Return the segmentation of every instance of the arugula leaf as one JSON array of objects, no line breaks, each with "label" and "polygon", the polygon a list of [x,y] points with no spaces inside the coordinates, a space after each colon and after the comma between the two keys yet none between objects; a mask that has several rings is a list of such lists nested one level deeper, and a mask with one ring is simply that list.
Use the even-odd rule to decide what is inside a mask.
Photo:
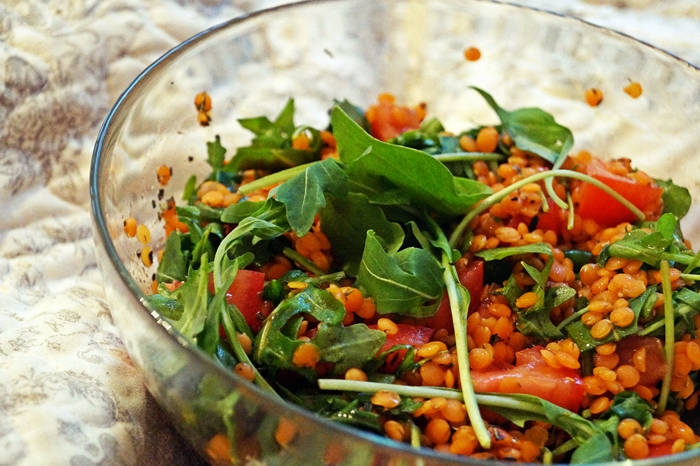
[{"label": "arugula leaf", "polygon": [[196,338],[203,329],[208,313],[209,290],[208,292],[209,274],[210,270],[209,263],[205,255],[201,260],[201,265],[199,269],[195,269],[190,271],[188,279],[178,288],[171,294],[172,297],[182,303],[183,311],[179,319],[171,321],[174,328],[187,338],[196,342]]},{"label": "arugula leaf", "polygon": [[308,314],[330,326],[339,326],[345,316],[345,307],[330,292],[310,286],[285,300],[269,315],[256,338],[254,358],[257,363],[273,370],[286,369],[299,373],[309,380],[314,380],[317,376],[315,370],[309,367],[297,367],[293,362],[294,351],[306,341],[296,339],[302,314]]},{"label": "arugula leaf", "polygon": [[319,213],[324,232],[333,246],[333,255],[343,263],[342,269],[350,276],[356,276],[358,272],[363,253],[367,231],[372,230],[388,254],[395,254],[401,246],[405,236],[400,224],[388,221],[381,208],[371,203],[368,197],[363,194],[355,193],[350,193],[343,199],[330,198],[328,204],[321,209]]},{"label": "arugula leaf", "polygon": [[547,243],[535,243],[529,245],[509,247],[503,247],[478,251],[475,255],[482,258],[487,261],[500,260],[512,256],[524,254],[543,254],[552,255],[552,248]]},{"label": "arugula leaf", "polygon": [[312,133],[312,146],[309,150],[292,149],[292,139],[295,134],[295,128],[293,120],[295,110],[293,98],[289,100],[274,122],[263,116],[238,120],[242,127],[249,130],[255,134],[250,146],[237,148],[236,153],[225,167],[225,171],[236,172],[248,169],[258,168],[276,170],[292,167],[317,160],[321,141],[318,131],[307,128],[302,128]]},{"label": "arugula leaf", "polygon": [[518,148],[534,153],[553,163],[568,152],[574,143],[572,131],[556,122],[552,115],[538,108],[523,108],[510,112],[505,110],[498,105],[490,94],[478,88],[472,86],[486,101],[492,109],[496,112],[502,123],[503,127],[513,139]]},{"label": "arugula leaf", "polygon": [[369,133],[371,131],[371,127],[369,122],[365,116],[363,109],[353,104],[346,99],[342,101],[334,101],[335,105],[342,109],[353,121],[365,131]]},{"label": "arugula leaf", "polygon": [[599,255],[599,262],[608,257],[615,257],[638,260],[657,268],[662,260],[667,260],[687,264],[693,261],[694,255],[687,249],[678,236],[678,221],[674,214],[666,213],[661,216],[657,222],[644,225],[652,230],[651,234],[645,229],[636,229],[629,232],[621,239],[607,246],[605,253],[601,253],[603,259]]},{"label": "arugula leaf", "polygon": [[175,229],[167,238],[165,244],[161,261],[159,263],[156,274],[157,281],[161,283],[170,283],[174,281],[183,281],[187,278],[188,260],[183,251],[182,244],[182,233]]},{"label": "arugula leaf", "polygon": [[377,238],[374,231],[367,231],[365,246],[355,285],[367,296],[373,296],[378,314],[396,313],[416,317],[426,317],[432,315],[436,310],[445,285],[442,277],[443,271],[432,254],[422,249],[414,248],[406,248],[392,255],[386,252]]},{"label": "arugula leaf", "polygon": [[342,375],[349,369],[355,367],[362,367],[367,362],[373,359],[386,340],[386,334],[379,330],[373,330],[362,324],[356,324],[345,327],[323,324],[318,327],[318,332],[310,342],[317,346],[320,352],[321,361],[334,363],[333,374]]},{"label": "arugula leaf", "polygon": [[334,159],[330,158],[323,161],[312,164],[301,173],[280,186],[276,194],[277,200],[286,206],[288,222],[292,229],[298,236],[302,236],[309,231],[319,210],[326,205],[326,193],[330,194],[337,198],[343,198],[347,194],[348,188],[346,175]]},{"label": "arugula leaf", "polygon": [[677,185],[672,182],[672,180],[663,180],[655,179],[656,183],[663,189],[662,198],[664,209],[664,213],[673,213],[679,220],[685,217],[689,210],[692,202],[692,199],[688,189]]},{"label": "arugula leaf", "polygon": [[331,114],[331,120],[338,146],[341,161],[346,164],[346,172],[352,180],[362,180],[367,176],[382,177],[396,188],[400,188],[416,206],[423,207],[432,212],[447,215],[456,215],[463,214],[477,202],[491,194],[491,188],[472,180],[454,177],[444,165],[430,156],[420,151],[379,141],[364,131],[338,107],[334,107]]},{"label": "arugula leaf", "polygon": [[575,296],[577,292],[572,288],[565,285],[547,288],[547,282],[553,263],[553,256],[550,255],[549,259],[543,270],[539,271],[525,262],[521,262],[524,268],[536,283],[532,290],[538,298],[533,306],[525,310],[516,310],[518,317],[515,323],[519,331],[528,336],[534,336],[541,340],[558,339],[563,339],[564,335],[552,322],[550,316],[552,309],[562,304]]},{"label": "arugula leaf", "polygon": [[227,151],[221,144],[220,136],[216,135],[214,141],[208,142],[206,143],[208,156],[207,161],[214,171],[219,170],[224,167],[225,155]]}]

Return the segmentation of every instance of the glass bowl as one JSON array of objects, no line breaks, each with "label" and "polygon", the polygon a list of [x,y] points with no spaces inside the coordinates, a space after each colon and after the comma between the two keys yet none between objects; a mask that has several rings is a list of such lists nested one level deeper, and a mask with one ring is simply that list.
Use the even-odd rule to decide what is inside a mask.
[{"label": "glass bowl", "polygon": [[[695,201],[700,200],[694,154],[700,145],[700,72],[685,62],[631,38],[574,19],[532,9],[489,1],[445,0],[342,0],[306,2],[272,9],[231,20],[194,36],[153,63],[127,88],[105,120],[95,147],[90,182],[97,256],[111,309],[129,354],[144,377],[145,384],[185,439],[212,464],[357,465],[439,465],[478,464],[473,460],[420,450],[320,419],[293,406],[275,400],[218,365],[169,326],[163,318],[143,304],[157,266],[145,267],[140,258],[144,246],[123,234],[123,221],[130,216],[149,227],[153,251],[163,246],[164,236],[159,216],[161,204],[171,197],[179,198],[189,175],[208,175],[205,143],[218,134],[226,147],[233,148],[250,140],[235,119],[276,114],[290,96],[296,98],[296,121],[319,127],[328,123],[327,111],[334,99],[347,99],[364,107],[386,91],[405,104],[426,103],[429,114],[439,117],[447,128],[457,129],[494,122],[495,116],[469,86],[484,88],[505,108],[542,107],[575,133],[574,151],[585,149],[604,158],[625,157],[657,178],[670,179],[689,188]],[[198,125],[192,98],[203,90],[213,97],[212,124],[206,128]],[[634,464],[694,465],[700,463],[700,449],[660,460],[644,460]],[[295,439],[282,449],[272,434],[282,418],[296,425]],[[697,244],[700,215],[696,204],[684,221],[684,229]],[[603,90],[603,104],[591,108],[583,96],[589,87]],[[155,172],[161,164],[172,168],[172,179],[165,188],[159,185]],[[634,100],[622,90],[631,80],[643,84],[643,94]],[[482,51],[479,61],[466,61],[462,52],[471,45]],[[223,451],[215,439],[230,438],[231,452]]]}]

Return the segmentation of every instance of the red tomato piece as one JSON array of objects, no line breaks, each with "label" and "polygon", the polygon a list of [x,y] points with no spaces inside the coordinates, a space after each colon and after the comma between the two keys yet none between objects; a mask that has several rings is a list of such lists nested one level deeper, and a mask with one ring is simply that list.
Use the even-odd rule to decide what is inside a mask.
[{"label": "red tomato piece", "polygon": [[537,216],[537,224],[536,228],[544,231],[551,230],[559,234],[566,228],[566,221],[562,214],[562,209],[547,196],[547,200],[549,208],[548,212],[540,212]]},{"label": "red tomato piece", "polygon": [[383,141],[387,141],[394,138],[408,130],[417,129],[425,116],[425,109],[422,105],[414,108],[396,105],[393,96],[389,94],[383,94],[378,97],[378,102],[369,106],[365,115],[370,124],[370,133],[376,138]]},{"label": "red tomato piece", "polygon": [[649,444],[649,457],[651,458],[669,455],[672,454],[672,449],[674,440],[668,440],[664,442],[659,444]]},{"label": "red tomato piece", "polygon": [[[232,283],[227,292],[226,297],[227,302],[236,306],[244,317],[253,332],[257,333],[260,329],[265,316],[260,312],[263,304],[262,293],[265,281],[265,274],[261,272],[249,270],[241,269],[237,273]],[[213,287],[213,283],[210,277],[209,289],[213,293]]]},{"label": "red tomato piece", "polygon": [[[397,334],[388,335],[384,344],[380,349],[378,355],[397,345],[409,345],[418,348],[430,341],[436,329],[423,326],[403,324],[397,323],[398,329]],[[392,353],[388,356],[382,368],[383,372],[391,373],[396,370],[403,360],[407,352],[407,348]],[[377,324],[367,326],[372,329],[377,329]]]},{"label": "red tomato piece", "polygon": [[[470,295],[469,313],[474,312],[479,307],[481,293],[484,285],[484,261],[480,260],[471,260],[463,266],[458,263],[457,270],[458,278],[460,282],[468,291]],[[435,330],[443,328],[451,332],[453,331],[453,323],[449,301],[447,293],[445,293],[435,314],[431,317],[419,320],[421,325],[435,329]]]},{"label": "red tomato piece", "polygon": [[472,371],[471,376],[476,393],[494,392],[501,393],[519,393],[537,396],[568,410],[575,412],[579,410],[584,394],[584,388],[580,374],[575,370],[564,368],[556,369],[548,365],[540,353],[542,347],[537,346],[516,352],[516,365],[500,370],[491,370],[483,372]]},{"label": "red tomato piece", "polygon": [[669,369],[664,353],[663,343],[657,337],[650,337],[630,336],[616,343],[616,351],[620,358],[618,365],[632,365],[636,367],[634,363],[634,355],[637,350],[644,348],[646,353],[645,356],[645,371],[639,371],[640,375],[640,379],[639,384],[650,386],[655,384],[661,380]]},{"label": "red tomato piece", "polygon": [[[616,225],[623,222],[633,222],[637,219],[634,214],[604,191],[588,183],[581,182],[579,186],[580,194],[576,212],[582,217],[594,220],[600,225],[606,227]],[[632,179],[610,173],[605,167],[602,161],[595,159],[586,166],[587,174],[607,185],[641,210],[658,202],[663,192],[663,188],[638,184]]]}]

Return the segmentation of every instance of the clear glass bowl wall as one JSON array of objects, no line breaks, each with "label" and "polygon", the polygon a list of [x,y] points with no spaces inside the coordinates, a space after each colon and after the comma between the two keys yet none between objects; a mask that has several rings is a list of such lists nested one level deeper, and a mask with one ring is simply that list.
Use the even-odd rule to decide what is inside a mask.
[{"label": "clear glass bowl wall", "polygon": [[[296,122],[325,127],[333,99],[346,99],[366,107],[380,92],[391,92],[403,104],[427,103],[428,113],[440,118],[449,131],[498,121],[469,85],[486,89],[506,110],[536,105],[552,113],[558,122],[571,128],[576,138],[574,151],[585,149],[604,158],[627,157],[657,178],[671,179],[689,188],[696,202],[700,195],[695,167],[700,138],[700,71],[647,45],[576,20],[516,6],[487,1],[441,0],[344,0],[288,6],[234,20],[208,30],[172,50],[142,73],[120,98],[106,120],[96,145],[91,176],[96,248],[112,313],[131,357],[144,376],[148,388],[182,434],[205,458],[208,439],[220,432],[233,440],[232,454],[238,463],[299,465],[322,464],[331,450],[346,465],[392,464],[419,465],[477,464],[470,460],[414,450],[380,438],[318,419],[292,406],[279,403],[213,363],[141,303],[148,292],[156,266],[145,268],[137,256],[142,245],[123,234],[123,221],[131,215],[150,228],[154,250],[163,245],[163,229],[157,215],[165,198],[179,199],[186,180],[194,173],[201,180],[207,173],[205,143],[218,135],[230,152],[250,140],[250,134],[240,128],[236,119],[264,115],[274,118],[289,97],[296,98]],[[280,416],[293,420],[299,428],[297,438],[288,448],[280,449],[271,437]],[[213,98],[212,125],[199,127],[192,99],[199,91],[207,91]],[[662,460],[638,461],[639,466],[655,464],[691,465],[700,463],[700,450]],[[692,241],[698,239],[699,208],[694,207],[683,224]],[[604,92],[603,104],[594,108],[584,103],[584,91],[595,86]],[[158,165],[172,166],[173,178],[162,193],[155,175]],[[632,80],[640,82],[645,92],[635,100],[621,90]],[[477,62],[466,62],[462,51],[471,45],[479,48],[483,56]]]}]

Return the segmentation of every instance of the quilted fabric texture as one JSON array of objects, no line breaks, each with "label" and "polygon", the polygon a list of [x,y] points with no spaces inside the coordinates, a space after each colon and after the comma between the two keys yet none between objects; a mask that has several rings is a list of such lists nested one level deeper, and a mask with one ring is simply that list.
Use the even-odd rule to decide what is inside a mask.
[{"label": "quilted fabric texture", "polygon": [[[175,0],[18,0],[0,2],[0,465],[188,465],[201,463],[174,431],[147,392],[124,349],[106,303],[101,276],[95,262],[90,225],[88,178],[92,148],[100,124],[114,101],[135,76],[162,53],[197,32],[238,14],[279,3],[273,1]],[[700,8],[695,0],[608,0],[524,0],[518,3],[568,13],[633,35],[700,65]]]}]

